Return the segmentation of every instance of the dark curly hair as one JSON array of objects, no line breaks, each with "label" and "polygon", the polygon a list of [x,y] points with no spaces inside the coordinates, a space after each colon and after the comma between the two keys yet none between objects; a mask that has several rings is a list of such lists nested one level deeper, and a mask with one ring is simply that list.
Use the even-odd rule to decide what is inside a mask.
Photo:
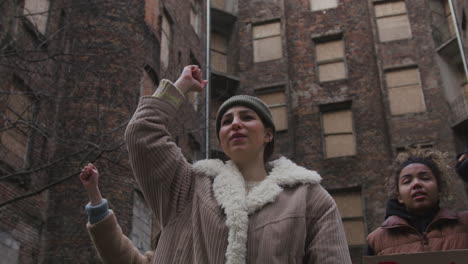
[{"label": "dark curly hair", "polygon": [[436,179],[439,193],[439,197],[444,197],[447,193],[447,180],[445,177],[448,167],[447,154],[433,149],[427,149],[413,148],[399,154],[394,161],[391,167],[392,175],[387,178],[386,186],[391,199],[397,198],[399,190],[398,185],[399,176],[402,170],[407,166],[414,163],[422,164],[428,167],[432,172]]}]

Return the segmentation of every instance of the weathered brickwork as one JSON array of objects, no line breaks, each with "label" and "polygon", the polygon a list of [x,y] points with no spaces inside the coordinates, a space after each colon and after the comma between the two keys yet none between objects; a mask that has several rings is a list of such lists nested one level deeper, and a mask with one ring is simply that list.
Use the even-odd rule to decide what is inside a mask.
[{"label": "weathered brickwork", "polygon": [[[88,162],[95,162],[101,173],[100,185],[102,193],[109,201],[117,216],[125,234],[131,234],[135,190],[139,189],[133,178],[123,138],[126,123],[134,112],[140,95],[152,93],[159,80],[166,78],[174,81],[184,66],[195,60],[204,65],[204,28],[198,36],[190,24],[190,2],[148,0],[144,1],[73,1],[50,1],[46,32],[42,36],[34,32],[34,26],[18,19],[16,31],[10,31],[10,43],[6,45],[2,34],[2,53],[0,70],[2,91],[8,91],[13,82],[22,81],[37,101],[38,115],[35,120],[44,131],[37,130],[32,135],[33,141],[29,167],[12,167],[0,176],[8,176],[16,171],[31,170],[22,177],[14,176],[0,182],[0,202],[4,202],[52,183],[58,183],[39,194],[9,204],[0,208],[0,232],[3,246],[8,244],[14,250],[19,246],[17,263],[98,263],[98,258],[85,228],[86,218],[84,206],[87,202],[87,197],[77,177],[81,167]],[[170,130],[189,160],[201,149],[194,148],[202,137],[194,117],[194,106],[189,102],[182,106],[180,117],[172,123]],[[161,17],[164,13],[171,18],[172,35],[168,67],[160,68]],[[8,9],[12,18],[23,11],[23,6],[19,5]],[[11,165],[8,160],[2,159],[2,166]],[[25,50],[35,51],[30,56]],[[2,95],[1,101],[9,100]],[[2,102],[2,113],[6,110]],[[22,59],[14,60],[15,55]]]},{"label": "weathered brickwork", "polygon": [[[159,81],[164,78],[175,80],[185,65],[196,62],[204,66],[205,26],[198,35],[190,23],[191,1],[165,0],[125,1],[51,0],[46,29],[42,34],[25,18],[9,20],[4,18],[21,17],[23,6],[6,1],[0,4],[9,15],[0,18],[2,25],[15,25],[0,34],[0,113],[8,112],[9,97],[4,94],[19,93],[26,94],[36,109],[24,160],[17,160],[1,153],[0,203],[53,184],[45,191],[0,207],[0,253],[7,252],[17,259],[17,263],[97,263],[98,259],[85,228],[87,197],[77,177],[81,166],[88,162],[95,162],[101,173],[100,185],[102,193],[110,202],[126,235],[132,234],[132,223],[137,185],[133,178],[123,137],[126,122],[134,112],[140,95],[150,95]],[[317,170],[323,178],[322,185],[332,193],[345,192],[361,195],[363,235],[353,241],[359,241],[383,221],[387,193],[384,184],[391,162],[399,150],[413,144],[433,147],[453,154],[468,147],[468,117],[458,123],[453,122],[453,105],[446,100],[449,75],[443,68],[440,44],[434,40],[433,5],[436,0],[403,1],[409,23],[410,36],[395,40],[382,41],[375,7],[390,1],[339,0],[336,7],[311,12],[310,0],[225,0],[223,8],[218,0],[213,10],[213,30],[227,38],[226,73],[216,73],[221,87],[212,87],[212,121],[221,102],[231,93],[264,94],[274,90],[284,92],[287,99],[287,130],[278,132],[275,151],[310,169]],[[189,98],[169,128],[188,160],[202,159],[204,155],[204,95]],[[406,69],[417,69],[417,86],[423,99],[422,110],[409,113],[394,114],[388,75]],[[334,148],[335,155],[329,155],[328,136],[324,128],[325,114],[340,110],[351,114],[351,129],[338,132],[353,139]],[[451,195],[443,199],[443,204],[456,208],[468,208],[468,203],[463,185],[455,175],[451,175]],[[276,41],[276,29],[258,33],[259,29],[279,23],[281,54],[263,53],[261,41]],[[468,1],[454,1],[465,50],[468,51],[463,17]],[[365,245],[351,246],[353,262],[359,264]],[[167,67],[163,63],[163,39],[170,34]],[[212,125],[212,148],[219,150]],[[319,47],[331,42],[335,45],[320,53]],[[352,146],[351,154],[341,155],[340,149]],[[10,122],[8,115],[2,114],[0,120],[2,124]],[[158,224],[153,222],[153,238],[157,238]],[[170,33],[161,31],[165,22],[170,24]],[[320,72],[325,67],[336,67],[330,72]],[[148,228],[143,226],[140,231],[147,234]],[[276,59],[260,61],[269,56]],[[454,41],[449,48],[458,47]],[[332,129],[344,129],[338,125]]]}]

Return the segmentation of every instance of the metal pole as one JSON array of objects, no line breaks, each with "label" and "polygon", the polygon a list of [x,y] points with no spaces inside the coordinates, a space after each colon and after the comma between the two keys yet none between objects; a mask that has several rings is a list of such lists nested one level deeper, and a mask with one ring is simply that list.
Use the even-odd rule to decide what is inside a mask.
[{"label": "metal pole", "polygon": [[206,156],[205,154],[206,159],[210,159],[210,100],[210,94],[211,78],[210,66],[211,62],[210,61],[210,34],[211,36],[210,21],[211,21],[210,12],[211,5],[210,0],[207,0],[206,3],[206,68],[205,70],[207,83],[205,93],[206,91],[205,100],[205,107],[206,111],[205,115],[205,148]]},{"label": "metal pole", "polygon": [[462,60],[465,74],[465,76],[468,80],[468,69],[465,54],[463,46],[462,40],[459,29],[456,16],[455,9],[453,4],[453,0],[449,0],[448,3],[449,1],[450,10],[452,15],[452,19],[454,24],[455,31],[458,44],[459,47]]}]

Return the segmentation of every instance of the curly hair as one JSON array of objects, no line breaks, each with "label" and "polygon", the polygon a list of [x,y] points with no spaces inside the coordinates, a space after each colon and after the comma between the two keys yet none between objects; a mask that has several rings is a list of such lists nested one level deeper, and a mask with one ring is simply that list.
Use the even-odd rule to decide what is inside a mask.
[{"label": "curly hair", "polygon": [[431,170],[436,179],[439,193],[439,197],[445,197],[447,193],[447,181],[446,174],[447,176],[449,167],[447,158],[448,154],[434,149],[428,149],[412,148],[404,152],[398,154],[391,167],[391,176],[387,178],[386,187],[390,198],[393,199],[398,197],[398,181],[401,171],[407,166],[414,163],[417,163],[425,165]]}]

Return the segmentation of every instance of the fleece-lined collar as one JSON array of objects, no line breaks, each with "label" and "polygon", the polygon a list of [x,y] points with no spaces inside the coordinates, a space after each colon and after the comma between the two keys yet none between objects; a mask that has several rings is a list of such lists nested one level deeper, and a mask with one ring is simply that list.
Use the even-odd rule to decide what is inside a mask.
[{"label": "fleece-lined collar", "polygon": [[226,264],[238,264],[245,263],[248,228],[248,216],[264,206],[268,203],[273,202],[283,189],[284,186],[293,186],[299,184],[315,184],[320,182],[321,178],[317,172],[308,170],[295,164],[295,163],[283,157],[269,163],[272,169],[266,179],[256,186],[247,194],[244,179],[242,175],[236,166],[231,160],[225,163],[220,160],[203,160],[194,164],[194,170],[199,173],[202,173],[214,178],[213,183],[213,190],[215,198],[226,214],[226,224],[229,230],[228,239],[228,245],[226,253]]}]

